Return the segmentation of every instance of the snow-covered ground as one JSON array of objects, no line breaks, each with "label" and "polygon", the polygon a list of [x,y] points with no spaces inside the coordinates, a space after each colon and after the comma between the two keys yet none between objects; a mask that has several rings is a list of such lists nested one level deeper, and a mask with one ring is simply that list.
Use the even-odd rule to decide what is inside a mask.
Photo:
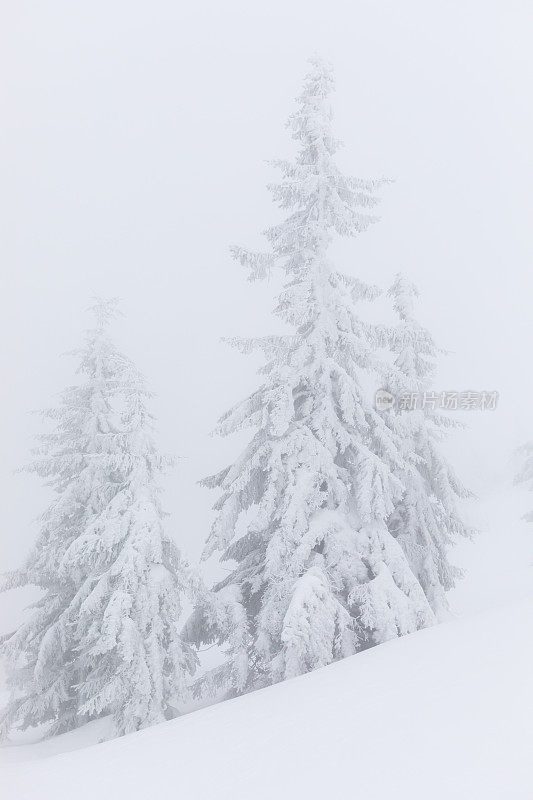
[{"label": "snow-covered ground", "polygon": [[469,800],[519,800],[533,797],[533,677],[533,582],[531,529],[520,517],[531,507],[532,495],[523,489],[506,485],[471,503],[471,522],[482,531],[475,541],[459,546],[453,559],[467,569],[467,576],[450,596],[457,618],[447,623],[386,644],[319,671],[239,699],[198,710],[182,718],[124,738],[96,744],[110,733],[105,719],[68,734],[39,742],[39,733],[23,734],[24,745],[0,748],[0,795],[8,800],[64,800],[100,797],[133,800],[150,796],[194,800],[266,798],[317,798],[353,795],[367,800],[465,798]]},{"label": "snow-covered ground", "polygon": [[[529,800],[533,795],[533,682],[530,675],[533,658],[533,600],[525,601],[451,622],[381,646],[315,672],[253,694],[201,710],[184,717],[123,738],[48,757],[47,753],[62,746],[59,742],[3,750],[0,793],[10,800],[81,800],[99,798],[128,799],[240,800],[355,797],[367,800],[463,800]],[[83,743],[83,730],[62,739],[77,747]]]}]

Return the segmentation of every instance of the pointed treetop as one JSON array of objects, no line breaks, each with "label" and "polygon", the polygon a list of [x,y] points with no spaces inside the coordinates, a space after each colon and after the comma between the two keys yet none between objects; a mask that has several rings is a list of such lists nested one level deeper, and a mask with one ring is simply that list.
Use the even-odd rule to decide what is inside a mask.
[{"label": "pointed treetop", "polygon": [[307,74],[304,80],[304,94],[311,92],[316,95],[324,97],[328,96],[335,88],[334,70],[332,64],[315,54],[308,62],[313,67]]},{"label": "pointed treetop", "polygon": [[388,292],[388,296],[393,298],[393,307],[395,311],[399,316],[401,320],[406,321],[413,317],[414,299],[420,295],[416,285],[403,276],[399,271],[395,277],[395,279]]},{"label": "pointed treetop", "polygon": [[292,138],[302,142],[304,149],[300,154],[297,160],[301,165],[311,165],[315,163],[316,156],[315,147],[324,155],[333,155],[338,149],[341,143],[333,137],[330,128],[333,115],[329,97],[334,89],[334,79],[332,65],[315,56],[309,62],[312,68],[307,72],[304,79],[303,90],[296,100],[297,110],[288,117],[287,126],[292,131]]},{"label": "pointed treetop", "polygon": [[110,321],[120,316],[122,312],[118,308],[120,300],[118,297],[109,298],[105,298],[98,296],[93,297],[94,303],[88,310],[94,315],[99,330],[106,328]]},{"label": "pointed treetop", "polygon": [[[277,207],[292,212],[284,220],[263,232],[271,246],[267,252],[256,252],[235,246],[230,249],[233,257],[249,270],[249,281],[262,280],[270,276],[273,268],[278,265],[288,274],[298,275],[298,281],[311,270],[316,270],[317,258],[309,258],[310,253],[326,252],[332,234],[344,237],[358,235],[379,219],[370,211],[379,203],[374,191],[389,180],[364,180],[344,175],[335,162],[334,155],[343,143],[332,134],[332,112],[328,97],[335,84],[331,65],[316,56],[310,60],[312,67],[305,77],[303,91],[297,99],[297,108],[288,118],[287,125],[292,137],[298,144],[298,150],[292,160],[280,159],[269,162],[283,173],[281,180],[268,185]],[[277,309],[283,316],[286,306],[284,301]],[[330,269],[324,261],[324,271]]]}]

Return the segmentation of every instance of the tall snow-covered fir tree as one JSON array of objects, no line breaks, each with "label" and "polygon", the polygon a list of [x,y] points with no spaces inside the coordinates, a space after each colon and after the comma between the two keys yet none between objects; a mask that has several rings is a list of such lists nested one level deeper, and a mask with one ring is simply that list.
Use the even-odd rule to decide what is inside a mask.
[{"label": "tall snow-covered fir tree", "polygon": [[5,638],[1,648],[8,661],[13,695],[2,719],[4,731],[50,722],[50,732],[66,731],[96,717],[111,714],[118,735],[168,718],[185,691],[187,677],[195,671],[196,655],[181,639],[177,627],[183,594],[191,586],[191,577],[175,546],[165,534],[158,480],[167,463],[154,446],[152,420],[146,406],[150,395],[133,364],[115,349],[107,333],[108,323],[115,314],[115,301],[101,301],[95,306],[96,328],[87,331],[85,346],[79,351],[81,383],[64,390],[60,405],[44,414],[55,423],[55,431],[42,435],[30,470],[45,478],[56,496],[42,516],[39,536],[23,568],[5,576],[3,589],[31,584],[42,588],[43,594],[19,629]]},{"label": "tall snow-covered fir tree", "polygon": [[270,187],[276,204],[288,213],[285,220],[265,231],[271,249],[266,253],[254,253],[235,247],[232,254],[250,270],[250,280],[264,278],[274,266],[283,269],[287,279],[274,312],[293,330],[286,335],[233,342],[245,352],[259,347],[266,356],[262,386],[223,416],[217,429],[223,436],[248,426],[256,430],[249,444],[234,463],[204,482],[206,486],[222,490],[205,555],[220,550],[224,559],[237,565],[199,606],[186,626],[186,635],[197,642],[220,642],[226,651],[226,662],[203,680],[237,693],[309,671],[367,647],[434,623],[434,614],[396,538],[388,530],[387,521],[402,497],[403,487],[395,473],[405,468],[401,443],[374,408],[362,387],[361,376],[374,369],[373,330],[355,314],[354,303],[374,297],[376,291],[355,277],[339,272],[328,257],[333,235],[354,236],[372,224],[378,183],[343,176],[334,159],[340,143],[333,137],[329,97],[334,85],[330,66],[314,59],[288,127],[299,149],[293,162],[275,161],[282,174],[281,182]]},{"label": "tall snow-covered fir tree", "polygon": [[418,323],[414,315],[414,302],[418,294],[417,287],[399,273],[389,291],[399,322],[390,332],[387,344],[395,355],[394,363],[387,376],[387,387],[396,397],[396,406],[382,414],[385,421],[402,443],[406,469],[396,473],[405,489],[388,522],[389,529],[403,548],[412,570],[422,587],[437,618],[442,619],[448,612],[446,593],[461,575],[461,570],[450,564],[448,556],[450,547],[462,537],[473,533],[462,520],[458,509],[457,500],[472,496],[462,485],[439,449],[439,444],[452,422],[437,410],[440,400],[436,393],[431,391],[431,380],[438,352],[430,333]]}]

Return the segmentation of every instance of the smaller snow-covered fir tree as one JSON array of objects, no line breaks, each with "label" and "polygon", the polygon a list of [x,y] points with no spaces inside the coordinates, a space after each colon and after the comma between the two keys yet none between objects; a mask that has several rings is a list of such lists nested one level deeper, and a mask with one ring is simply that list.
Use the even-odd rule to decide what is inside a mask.
[{"label": "smaller snow-covered fir tree", "polygon": [[[429,332],[418,323],[414,315],[414,301],[418,294],[417,288],[399,273],[389,291],[399,323],[390,333],[389,345],[395,356],[393,369],[388,374],[387,387],[396,397],[400,405],[384,413],[384,418],[401,442],[407,467],[398,475],[405,490],[388,522],[389,529],[401,545],[407,556],[412,570],[420,583],[438,619],[446,615],[448,606],[445,594],[462,574],[459,569],[450,564],[448,556],[449,549],[460,537],[472,534],[461,518],[457,504],[459,499],[471,496],[459,481],[439,449],[439,442],[452,422],[435,410],[436,401],[431,400],[430,383],[438,351]],[[401,409],[401,397],[423,397],[426,391],[427,404],[419,402],[417,408]]]},{"label": "smaller snow-covered fir tree", "polygon": [[39,537],[24,567],[5,578],[4,588],[33,584],[43,589],[43,595],[19,629],[4,639],[3,651],[8,660],[13,697],[3,716],[3,730],[52,722],[51,732],[67,730],[94,718],[111,713],[119,735],[167,718],[185,691],[186,677],[193,672],[197,658],[181,640],[177,629],[182,593],[188,590],[191,580],[176,548],[165,534],[158,481],[166,462],[154,446],[151,417],[145,405],[150,396],[134,365],[114,348],[107,334],[108,321],[116,314],[114,302],[99,302],[95,308],[97,327],[87,332],[85,347],[79,352],[82,382],[64,391],[60,406],[45,415],[55,421],[55,432],[41,436],[36,458],[29,469],[47,479],[57,496],[42,516]]}]

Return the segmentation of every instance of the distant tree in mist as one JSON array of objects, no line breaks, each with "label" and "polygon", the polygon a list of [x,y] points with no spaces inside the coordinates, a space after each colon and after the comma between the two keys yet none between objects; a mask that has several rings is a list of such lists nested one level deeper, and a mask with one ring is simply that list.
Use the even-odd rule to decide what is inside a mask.
[{"label": "distant tree in mist", "polygon": [[[528,442],[518,449],[517,455],[522,461],[521,466],[515,478],[515,484],[527,484],[529,489],[533,492],[533,441]],[[529,522],[533,522],[533,510],[524,516],[524,519]]]},{"label": "distant tree in mist", "polygon": [[180,638],[177,626],[183,594],[191,589],[191,577],[175,546],[165,533],[158,480],[167,463],[154,446],[151,416],[147,407],[150,396],[143,379],[130,360],[116,350],[107,333],[108,324],[115,314],[115,302],[109,301],[95,305],[96,326],[87,332],[84,347],[77,352],[81,382],[64,390],[58,407],[43,413],[54,425],[54,431],[39,436],[39,446],[29,470],[44,478],[56,496],[41,518],[39,536],[24,566],[4,578],[3,589],[32,584],[44,592],[17,631],[4,638],[1,649],[8,662],[12,698],[2,716],[3,731],[48,723],[50,732],[61,732],[103,715],[112,715],[117,733],[132,731],[172,716],[186,692],[186,681],[195,669],[196,655]]},{"label": "distant tree in mist", "polygon": [[355,237],[374,222],[377,182],[345,177],[334,161],[339,144],[332,132],[329,97],[334,85],[330,66],[314,59],[288,127],[299,148],[295,160],[274,162],[282,174],[281,182],[270,187],[274,200],[287,214],[284,221],[266,230],[270,251],[256,254],[235,246],[232,255],[250,270],[250,280],[261,280],[277,267],[285,272],[286,282],[274,312],[293,331],[284,335],[232,342],[245,353],[258,348],[266,356],[260,387],[221,418],[217,431],[224,436],[248,426],[256,431],[236,461],[203,483],[221,491],[205,557],[218,550],[234,568],[199,605],[185,628],[186,637],[198,643],[219,642],[225,651],[226,662],[203,678],[202,686],[214,690],[223,686],[236,693],[297,675],[384,641],[434,623],[435,617],[421,585],[388,522],[402,500],[404,488],[398,476],[410,468],[400,435],[389,427],[367,397],[361,381],[377,371],[375,352],[380,336],[356,315],[356,303],[376,297],[376,289],[338,270],[331,261],[330,246],[334,235]]}]

